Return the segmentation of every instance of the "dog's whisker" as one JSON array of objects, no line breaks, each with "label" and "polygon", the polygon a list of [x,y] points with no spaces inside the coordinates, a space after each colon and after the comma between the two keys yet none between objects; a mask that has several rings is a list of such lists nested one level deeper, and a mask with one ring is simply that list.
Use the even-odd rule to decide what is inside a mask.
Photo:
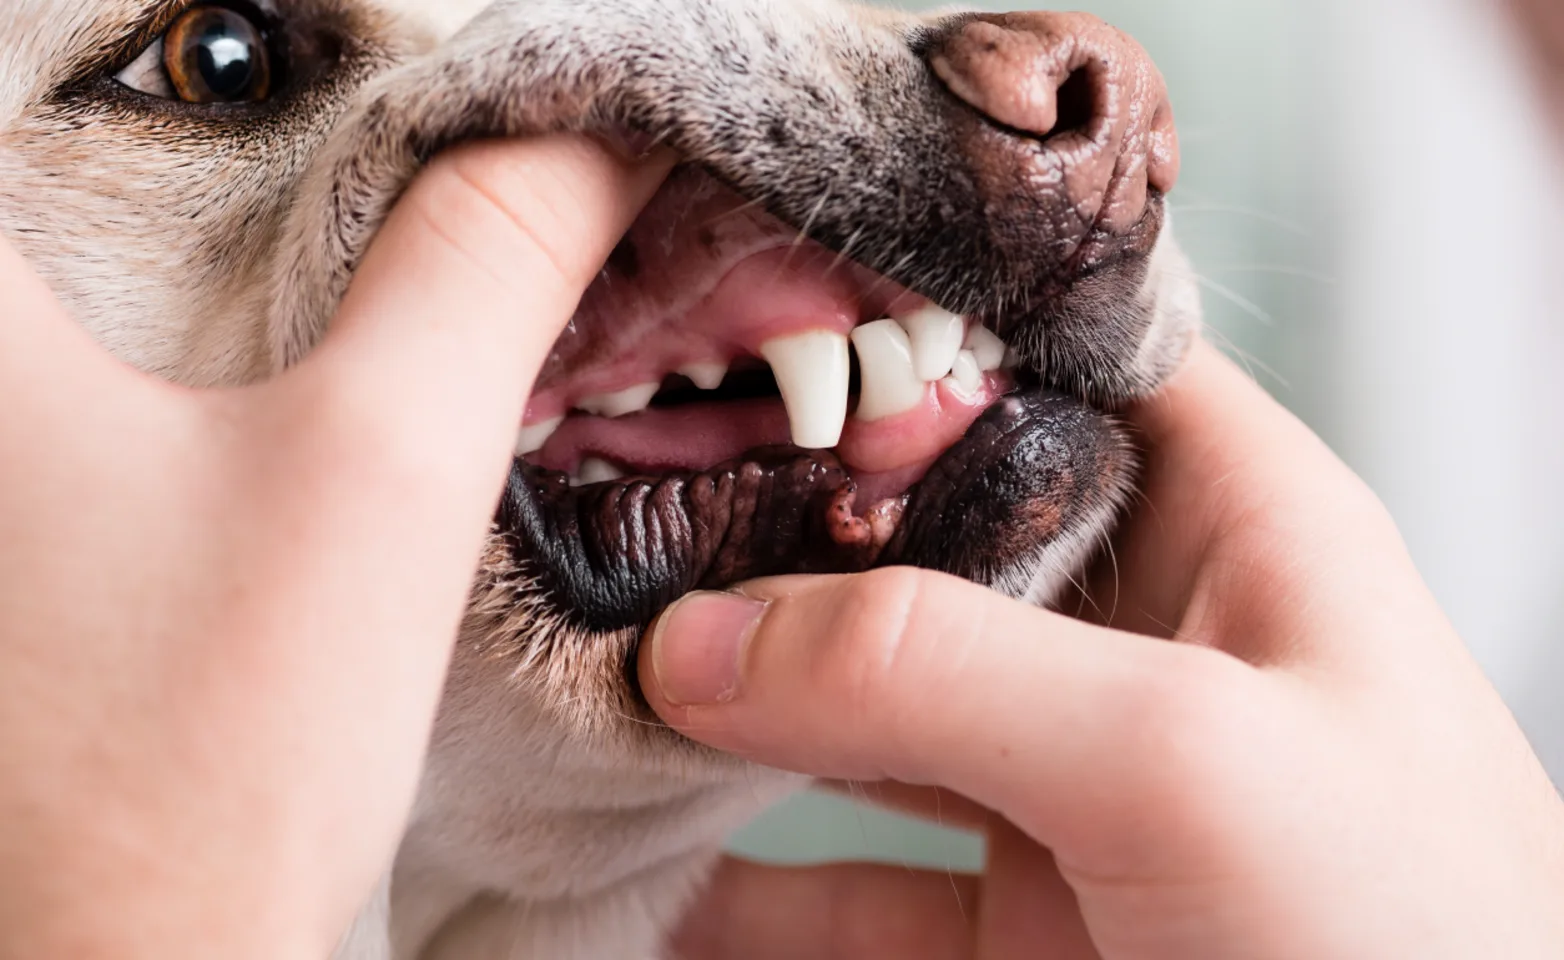
[{"label": "dog's whisker", "polygon": [[1290,382],[1271,366],[1234,342],[1226,333],[1215,327],[1210,327],[1206,330],[1208,336],[1218,341],[1217,346],[1242,364],[1250,378],[1257,381],[1256,369],[1266,374],[1278,385],[1279,389],[1290,392],[1292,388]]},{"label": "dog's whisker", "polygon": [[1266,326],[1275,326],[1277,322],[1273,315],[1257,304],[1228,287],[1200,274],[1191,274],[1189,278],[1203,288],[1216,294],[1236,306],[1241,310]]},{"label": "dog's whisker", "polygon": [[1291,266],[1275,264],[1241,264],[1203,263],[1202,267],[1207,273],[1212,271],[1247,274],[1264,274],[1295,278],[1313,282],[1323,286],[1337,286],[1341,282],[1337,277],[1322,272]]},{"label": "dog's whisker", "polygon": [[1169,209],[1179,218],[1196,215],[1221,214],[1243,217],[1267,223],[1283,229],[1304,239],[1310,239],[1314,236],[1311,231],[1302,225],[1287,218],[1258,209],[1235,204],[1209,203],[1176,204],[1169,202]]},{"label": "dog's whisker", "polygon": [[852,257],[852,251],[862,237],[865,228],[859,226],[841,247],[826,270],[826,275],[830,275]]},{"label": "dog's whisker", "polygon": [[1099,539],[1111,565],[1113,589],[1113,596],[1106,622],[1110,624],[1116,622],[1121,596],[1121,581],[1119,564],[1112,536],[1105,530],[1097,532]]},{"label": "dog's whisker", "polygon": [[1100,619],[1106,619],[1103,611],[1095,599],[1090,593],[1083,582],[1072,572],[1060,570],[1055,572],[1060,573],[1070,586],[1087,598],[1087,601],[1095,615]]},{"label": "dog's whisker", "polygon": [[757,200],[750,200],[741,203],[729,209],[724,210],[706,219],[700,225],[706,227],[715,227],[727,219],[741,216],[763,206],[762,202]]},{"label": "dog's whisker", "polygon": [[794,256],[804,247],[810,230],[820,214],[827,206],[832,195],[827,191],[821,194],[804,222],[803,226],[797,229],[786,254],[776,272],[773,282],[785,275],[792,264]]},{"label": "dog's whisker", "polygon": [[905,255],[884,274],[877,275],[874,281],[867,286],[862,297],[868,299],[885,287],[895,285],[895,281],[891,280],[889,276],[899,273],[913,263],[916,259],[916,254],[911,252]]}]

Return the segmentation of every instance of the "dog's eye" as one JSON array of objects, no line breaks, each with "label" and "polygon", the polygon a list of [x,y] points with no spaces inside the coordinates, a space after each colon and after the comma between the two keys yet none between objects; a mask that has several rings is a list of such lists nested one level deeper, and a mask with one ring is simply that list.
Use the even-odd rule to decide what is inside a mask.
[{"label": "dog's eye", "polygon": [[273,72],[270,52],[263,28],[254,19],[233,8],[205,4],[184,12],[163,35],[115,78],[125,86],[153,96],[203,104],[225,104],[264,101],[271,93]]}]

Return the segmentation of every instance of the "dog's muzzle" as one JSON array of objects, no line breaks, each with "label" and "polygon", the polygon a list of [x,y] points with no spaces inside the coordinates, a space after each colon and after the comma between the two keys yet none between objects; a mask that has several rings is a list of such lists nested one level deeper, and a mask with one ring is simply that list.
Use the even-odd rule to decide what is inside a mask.
[{"label": "dog's muzzle", "polygon": [[[518,439],[517,458],[499,520],[524,565],[581,625],[600,631],[643,625],[683,593],[773,574],[854,572],[885,565],[917,565],[989,582],[1033,551],[1114,509],[1134,470],[1126,436],[1100,409],[1144,391],[1158,373],[1131,369],[1151,321],[1136,306],[1162,225],[1162,197],[1177,177],[1178,150],[1164,85],[1143,51],[1120,32],[1081,14],[1025,14],[959,17],[909,41],[925,72],[924,124],[916,143],[891,141],[910,155],[897,183],[873,186],[874,197],[842,197],[733,175],[731,156],[713,164],[677,130],[641,129],[692,153],[620,244],[543,370]],[[860,224],[853,234],[826,207],[873,209],[889,197],[904,204],[894,224]],[[791,142],[807,163],[812,149],[778,118],[772,139]]]}]

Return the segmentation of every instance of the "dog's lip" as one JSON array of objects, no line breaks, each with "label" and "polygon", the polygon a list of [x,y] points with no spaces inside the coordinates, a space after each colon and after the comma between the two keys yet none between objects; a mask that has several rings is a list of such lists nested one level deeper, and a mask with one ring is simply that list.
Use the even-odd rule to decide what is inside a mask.
[{"label": "dog's lip", "polygon": [[498,518],[500,532],[513,539],[516,557],[557,608],[575,624],[594,633],[644,628],[669,604],[693,589],[723,589],[748,579],[773,575],[853,573],[884,565],[913,565],[979,580],[991,575],[995,555],[1048,544],[1101,498],[1098,487],[1123,479],[1102,456],[1113,443],[1111,419],[1077,399],[1028,385],[1000,399],[904,493],[869,502],[880,494],[864,491],[831,452],[766,446],[708,470],[571,487],[564,475],[516,460]]}]

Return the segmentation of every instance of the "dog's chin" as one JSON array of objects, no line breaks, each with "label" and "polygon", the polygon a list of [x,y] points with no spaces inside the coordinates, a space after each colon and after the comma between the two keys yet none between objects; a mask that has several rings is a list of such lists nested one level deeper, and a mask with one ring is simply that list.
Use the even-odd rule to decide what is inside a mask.
[{"label": "dog's chin", "polygon": [[1078,557],[1081,539],[1101,535],[1131,485],[1135,461],[1124,430],[1108,412],[1045,385],[1040,331],[1012,330],[1013,348],[976,322],[960,318],[842,256],[813,245],[693,167],[681,167],[627,234],[548,360],[529,408],[498,526],[516,560],[573,626],[597,634],[643,627],[682,594],[766,576],[858,572],[881,566],[915,566],[949,573],[1039,600]]}]

